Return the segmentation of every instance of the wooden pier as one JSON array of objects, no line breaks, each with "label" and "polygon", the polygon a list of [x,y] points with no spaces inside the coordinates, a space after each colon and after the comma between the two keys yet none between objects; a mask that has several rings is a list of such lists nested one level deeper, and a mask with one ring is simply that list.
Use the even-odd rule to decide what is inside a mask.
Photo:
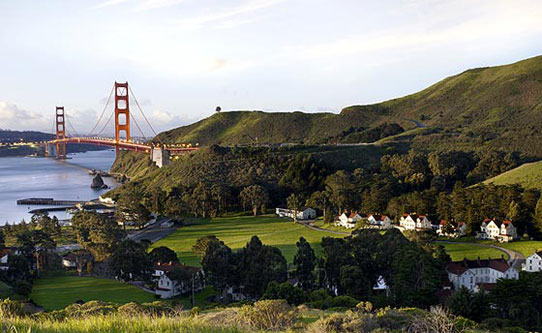
[{"label": "wooden pier", "polygon": [[85,203],[85,201],[60,200],[55,200],[52,198],[25,198],[27,199],[23,199],[17,200],[17,204],[20,205],[38,205],[59,206],[74,206],[80,203]]}]

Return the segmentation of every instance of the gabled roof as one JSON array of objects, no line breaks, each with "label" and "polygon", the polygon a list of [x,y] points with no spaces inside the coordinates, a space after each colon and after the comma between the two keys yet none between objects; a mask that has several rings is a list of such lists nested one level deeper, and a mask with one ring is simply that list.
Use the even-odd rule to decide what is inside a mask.
[{"label": "gabled roof", "polygon": [[380,221],[384,221],[387,217],[387,215],[374,214],[370,214],[369,217],[371,217],[372,216],[375,220]]},{"label": "gabled roof", "polygon": [[5,256],[10,254],[11,252],[12,251],[8,248],[3,248],[5,249],[1,249],[0,252],[0,258],[4,257]]},{"label": "gabled roof", "polygon": [[180,263],[176,262],[162,263],[159,262],[155,264],[154,269],[163,271],[167,273],[170,272],[176,268],[183,268],[194,271],[199,271],[202,269],[198,267],[190,266]]},{"label": "gabled roof", "polygon": [[448,272],[458,275],[462,274],[466,271],[470,269],[481,268],[491,268],[503,272],[507,271],[511,267],[503,257],[498,259],[485,259],[469,260],[465,259],[462,261],[457,261],[449,263],[446,268]]}]

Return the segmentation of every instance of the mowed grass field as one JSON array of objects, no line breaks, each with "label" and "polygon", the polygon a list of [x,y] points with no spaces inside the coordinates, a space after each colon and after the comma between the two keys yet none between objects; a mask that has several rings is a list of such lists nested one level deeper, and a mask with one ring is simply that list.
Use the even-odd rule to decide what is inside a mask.
[{"label": "mowed grass field", "polygon": [[200,266],[200,260],[192,252],[192,247],[198,238],[208,235],[215,235],[233,250],[243,248],[253,235],[257,235],[264,244],[274,246],[280,249],[288,262],[292,261],[297,249],[296,244],[300,237],[304,237],[310,243],[317,254],[321,251],[320,245],[322,237],[327,236],[342,237],[321,231],[312,230],[286,219],[279,218],[273,215],[254,216],[237,216],[216,218],[209,220],[200,220],[197,224],[184,226],[163,239],[153,244],[153,248],[161,246],[169,247],[177,253],[181,261],[189,265]]},{"label": "mowed grass field", "polygon": [[505,252],[501,251],[497,249],[474,245],[468,244],[452,243],[448,243],[438,242],[439,244],[444,246],[447,253],[449,254],[453,261],[457,261],[462,260],[465,258],[470,259],[477,259],[479,256],[481,259],[494,258],[500,258],[504,254],[506,259],[508,257]]},{"label": "mowed grass field", "polygon": [[522,253],[525,257],[531,256],[534,252],[538,251],[542,251],[542,241],[516,241],[518,242],[514,242],[499,244],[498,246],[515,251]]},{"label": "mowed grass field", "polygon": [[47,276],[34,280],[34,285],[30,298],[47,311],[61,309],[79,300],[87,301],[96,300],[108,302],[123,303],[127,303],[132,301],[140,303],[145,302],[151,302],[155,300],[154,295],[127,284],[113,280],[89,277],[81,277],[71,274],[59,274]]}]

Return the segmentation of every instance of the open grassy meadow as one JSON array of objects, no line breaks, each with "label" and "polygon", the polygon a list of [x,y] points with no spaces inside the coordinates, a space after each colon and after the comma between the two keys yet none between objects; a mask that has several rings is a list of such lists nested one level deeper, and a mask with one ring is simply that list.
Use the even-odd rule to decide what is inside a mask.
[{"label": "open grassy meadow", "polygon": [[191,265],[200,265],[199,259],[193,254],[191,249],[198,238],[207,235],[215,235],[233,249],[243,248],[253,235],[257,235],[264,244],[278,247],[289,262],[293,260],[296,250],[296,243],[301,236],[309,241],[317,254],[321,251],[320,243],[323,236],[335,236],[327,232],[312,230],[286,219],[282,219],[272,215],[254,216],[237,216],[216,218],[209,220],[200,220],[195,224],[182,227],[165,238],[153,244],[153,247],[166,246],[177,252],[181,261]]},{"label": "open grassy meadow", "polygon": [[494,258],[499,258],[503,253],[507,259],[506,253],[497,249],[480,246],[476,245],[456,243],[447,243],[439,242],[439,244],[444,246],[447,253],[451,256],[452,260],[456,261],[461,260],[465,258],[470,259],[477,259],[479,256],[481,259]]},{"label": "open grassy meadow", "polygon": [[30,298],[34,300],[37,304],[43,306],[45,310],[55,310],[63,308],[79,300],[87,301],[96,300],[108,302],[122,303],[127,303],[132,301],[140,303],[143,302],[151,302],[155,300],[154,295],[127,284],[113,280],[89,277],[81,277],[70,274],[54,274],[56,275],[46,276],[34,280],[34,285]]}]

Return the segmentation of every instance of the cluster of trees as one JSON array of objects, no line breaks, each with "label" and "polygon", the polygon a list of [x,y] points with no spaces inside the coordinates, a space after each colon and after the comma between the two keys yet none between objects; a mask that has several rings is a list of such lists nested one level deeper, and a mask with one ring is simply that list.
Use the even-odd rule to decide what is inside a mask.
[{"label": "cluster of trees", "polygon": [[[329,295],[351,297],[346,299],[367,299],[373,297],[381,297],[382,291],[375,291],[373,288],[382,277],[390,289],[391,294],[383,302],[390,305],[427,307],[438,302],[436,294],[446,280],[445,265],[450,259],[441,246],[434,245],[429,238],[418,235],[409,240],[397,230],[392,229],[383,234],[373,230],[356,231],[353,236],[342,239],[327,237],[322,240],[323,256],[317,259],[309,243],[302,237],[297,243],[297,250],[293,262],[293,269],[287,273],[286,261],[278,249],[270,246],[263,245],[255,235],[244,248],[238,251],[233,251],[221,241],[212,235],[199,239],[193,249],[195,253],[202,256],[202,265],[209,283],[213,285],[220,297],[229,287],[238,290],[251,299],[268,298],[283,296],[294,304],[298,304],[304,300],[320,299],[315,296],[307,297],[315,290],[322,290]],[[283,283],[289,277],[298,281],[298,288]]]},{"label": "cluster of trees", "polygon": [[458,151],[436,152],[410,151],[405,154],[393,153],[382,156],[378,165],[354,163],[358,168],[345,169],[326,160],[322,155],[302,153],[287,156],[268,150],[256,151],[233,148],[210,147],[208,154],[197,154],[180,164],[173,164],[169,173],[130,183],[115,192],[115,196],[119,203],[119,221],[126,215],[132,219],[145,220],[136,216],[146,216],[149,211],[175,218],[190,214],[203,217],[214,217],[230,210],[251,210],[255,215],[269,205],[279,206],[286,204],[293,209],[306,205],[317,208],[329,222],[337,215],[348,209],[358,210],[364,212],[378,212],[396,216],[411,211],[422,212],[436,219],[444,217],[438,214],[435,202],[438,197],[448,195],[460,185],[466,187],[515,167],[522,161],[518,154],[498,151],[472,152]]},{"label": "cluster of trees", "polygon": [[498,280],[495,286],[488,292],[474,293],[465,288],[460,289],[448,299],[448,307],[455,314],[483,323],[494,328],[499,328],[511,326],[519,326],[531,331],[535,331],[542,327],[542,300],[540,296],[542,293],[542,273],[529,273],[521,272],[519,280]]},{"label": "cluster of trees", "polygon": [[28,297],[32,289],[32,277],[39,276],[42,271],[57,269],[60,267],[60,257],[52,251],[56,249],[56,245],[62,236],[60,226],[56,217],[51,218],[45,213],[41,213],[33,215],[29,223],[27,223],[23,220],[21,223],[12,225],[6,224],[0,233],[0,250],[4,248],[6,243],[12,244],[16,247],[16,251],[12,249],[8,257],[8,270],[0,272],[0,279],[13,287],[15,292],[24,297]]},{"label": "cluster of trees", "polygon": [[279,249],[271,246],[264,245],[257,236],[253,236],[243,249],[238,251],[234,251],[217,238],[213,236],[208,236],[198,240],[194,248],[196,253],[204,253],[201,259],[203,270],[205,271],[208,282],[212,284],[220,299],[228,288],[232,288],[241,292],[251,298],[256,299],[260,298],[263,294],[270,281],[284,282],[287,278],[287,263]]}]

